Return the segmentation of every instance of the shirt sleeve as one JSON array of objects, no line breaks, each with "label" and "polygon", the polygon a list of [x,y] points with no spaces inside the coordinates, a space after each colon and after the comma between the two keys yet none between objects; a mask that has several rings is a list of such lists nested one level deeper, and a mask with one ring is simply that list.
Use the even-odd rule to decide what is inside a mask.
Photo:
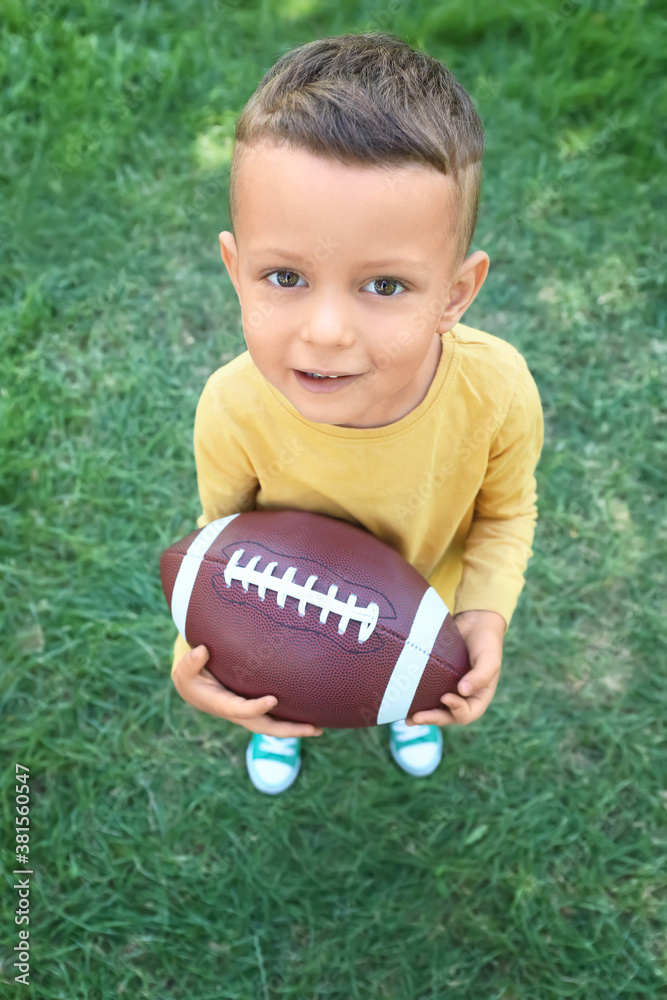
[{"label": "shirt sleeve", "polygon": [[255,470],[239,439],[237,420],[243,420],[243,413],[234,405],[225,406],[225,381],[213,383],[213,375],[207,383],[201,396],[196,411],[193,438],[198,490],[203,513],[197,519],[197,526],[202,528],[215,519],[235,513],[253,510],[259,483]]},{"label": "shirt sleeve", "polygon": [[535,472],[541,453],[544,437],[543,413],[538,389],[523,357],[519,355],[518,377],[507,414],[491,445],[486,472],[475,500],[473,519],[465,544],[462,575],[456,591],[454,614],[469,610],[493,610],[505,617],[507,631],[524,583],[525,570],[531,555],[537,517],[537,494]]},{"label": "shirt sleeve", "polygon": [[[249,457],[239,440],[235,415],[237,408],[233,405],[225,407],[225,382],[210,376],[197,405],[194,425],[193,440],[198,490],[202,511],[196,525],[201,529],[212,521],[230,514],[254,509],[259,482]],[[171,673],[181,658],[191,647],[179,632],[175,641]]]}]

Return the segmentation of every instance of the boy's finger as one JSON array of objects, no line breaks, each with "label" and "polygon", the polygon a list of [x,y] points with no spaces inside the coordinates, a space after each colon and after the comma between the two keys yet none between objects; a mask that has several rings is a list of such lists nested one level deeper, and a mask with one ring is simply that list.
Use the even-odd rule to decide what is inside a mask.
[{"label": "boy's finger", "polygon": [[304,737],[322,735],[323,731],[321,727],[317,727],[307,724],[300,724],[280,721],[262,717],[261,724],[256,730],[254,727],[248,726],[251,731],[260,732],[266,735],[282,738],[289,737]]},{"label": "boy's finger", "polygon": [[451,713],[446,710],[431,710],[417,713],[405,721],[408,726],[417,725],[431,725],[444,726],[452,724],[455,721]]},{"label": "boy's finger", "polygon": [[443,701],[448,707],[454,717],[456,723],[465,725],[475,721],[483,715],[491,700],[490,695],[488,698],[474,697],[466,699],[453,695],[450,694],[443,696]]},{"label": "boy's finger", "polygon": [[472,669],[462,678],[457,687],[457,691],[461,696],[466,697],[483,689],[490,686],[500,669],[500,662],[497,656],[487,656],[478,660],[474,668]]},{"label": "boy's finger", "polygon": [[200,647],[188,650],[175,666],[172,672],[172,679],[178,691],[183,697],[183,689],[190,687],[190,683],[196,676],[208,659],[208,652],[205,647]]},{"label": "boy's finger", "polygon": [[457,686],[457,693],[463,697],[467,697],[488,685],[488,670],[485,670],[483,666],[477,664],[474,668],[469,671],[461,680]]},{"label": "boy's finger", "polygon": [[274,707],[276,703],[275,697],[270,696],[266,696],[254,699],[247,699],[237,695],[225,688],[225,696],[229,714],[244,720],[249,720],[264,715]]},{"label": "boy's finger", "polygon": [[222,683],[205,667],[201,667],[199,671],[198,670],[198,675],[204,678],[214,681],[219,684]]},{"label": "boy's finger", "polygon": [[195,648],[190,649],[181,662],[185,664],[187,675],[193,675],[201,669],[209,659],[209,653],[206,647],[202,645]]},{"label": "boy's finger", "polygon": [[441,697],[441,702],[451,710],[462,710],[467,707],[467,703],[466,699],[453,693],[449,693]]}]

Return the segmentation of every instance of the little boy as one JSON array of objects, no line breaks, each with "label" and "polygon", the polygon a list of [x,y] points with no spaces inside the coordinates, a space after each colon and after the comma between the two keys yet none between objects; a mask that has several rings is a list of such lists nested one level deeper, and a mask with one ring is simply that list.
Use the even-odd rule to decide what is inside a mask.
[{"label": "little boy", "polygon": [[[315,40],[284,55],[262,80],[237,121],[230,182],[230,213],[233,231],[220,233],[221,254],[240,301],[247,350],[209,377],[198,404],[193,434],[201,512],[198,527],[237,511],[288,508],[310,510],[361,525],[403,555],[438,592],[454,616],[468,649],[472,668],[454,694],[443,695],[441,707],[390,725],[390,748],[396,763],[413,776],[431,774],[442,757],[442,725],[472,723],[485,712],[498,686],[504,638],[524,583],[537,518],[535,470],[543,445],[543,417],[538,390],[521,354],[502,339],[459,323],[487,277],[490,257],[481,250],[467,256],[476,226],[484,136],[481,121],[468,94],[441,63],[387,33],[362,33]],[[275,795],[291,785],[299,770],[301,737],[321,735],[321,728],[278,721],[269,715],[276,698],[243,699],[222,686],[206,668],[206,647],[191,650],[180,633],[175,644],[172,677],[179,694],[195,707],[243,726],[254,734],[245,755],[250,778],[259,790]]]}]

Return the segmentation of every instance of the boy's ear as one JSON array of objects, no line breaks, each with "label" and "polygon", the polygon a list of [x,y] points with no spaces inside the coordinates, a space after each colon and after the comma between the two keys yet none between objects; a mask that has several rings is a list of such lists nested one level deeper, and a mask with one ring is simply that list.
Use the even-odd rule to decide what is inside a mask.
[{"label": "boy's ear", "polygon": [[239,282],[238,273],[239,269],[238,252],[234,235],[230,232],[224,231],[219,234],[219,239],[222,258],[238,296],[239,292]]},{"label": "boy's ear", "polygon": [[483,251],[476,251],[463,262],[450,286],[449,295],[449,300],[444,309],[438,324],[438,332],[443,333],[449,331],[460,319],[475,299],[487,276],[491,258]]}]

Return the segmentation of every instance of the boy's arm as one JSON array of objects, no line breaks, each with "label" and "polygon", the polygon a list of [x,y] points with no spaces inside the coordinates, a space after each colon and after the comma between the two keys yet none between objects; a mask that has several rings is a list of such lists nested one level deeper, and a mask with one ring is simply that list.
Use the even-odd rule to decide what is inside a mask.
[{"label": "boy's arm", "polygon": [[[202,528],[214,520],[230,514],[254,509],[255,499],[259,483],[249,457],[239,443],[228,413],[220,404],[220,389],[213,389],[212,376],[207,382],[197,405],[194,425],[193,440],[198,489],[202,510],[201,514],[197,519],[197,527]],[[172,677],[177,664],[190,648],[184,637],[178,632],[174,647],[171,673]]]},{"label": "boy's arm", "polygon": [[443,708],[419,713],[405,721],[409,724],[466,725],[482,717],[494,696],[501,670],[503,641],[524,582],[524,574],[530,554],[537,516],[535,471],[543,443],[543,415],[538,391],[524,360],[520,357],[519,375],[507,415],[491,446],[486,473],[475,502],[475,510],[463,557],[463,573],[455,594],[454,615],[468,651],[471,668],[457,686],[457,692],[442,695]]},{"label": "boy's arm", "polygon": [[543,411],[537,387],[523,357],[519,354],[519,371],[515,388],[506,417],[491,445],[486,472],[476,499],[472,524],[466,540],[462,575],[455,594],[454,615],[469,611],[493,611],[504,617],[506,633],[523,586],[526,567],[531,556],[537,518],[537,499],[535,471],[542,449],[544,437]]}]

